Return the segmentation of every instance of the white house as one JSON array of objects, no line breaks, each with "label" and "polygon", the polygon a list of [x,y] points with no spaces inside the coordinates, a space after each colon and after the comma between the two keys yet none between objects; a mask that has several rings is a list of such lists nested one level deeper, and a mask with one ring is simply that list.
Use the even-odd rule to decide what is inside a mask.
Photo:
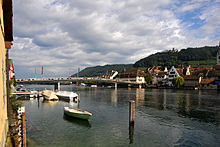
[{"label": "white house", "polygon": [[112,71],[113,74],[110,76],[110,79],[114,79],[118,74],[118,71]]},{"label": "white house", "polygon": [[166,85],[166,84],[168,73],[167,67],[164,68],[166,69],[162,70],[162,67],[159,68],[161,69],[157,68],[157,69],[152,71],[152,75],[153,79],[152,84],[155,85],[159,84],[160,85]]},{"label": "white house", "polygon": [[117,74],[115,78],[118,80],[123,81],[127,81],[139,83],[145,83],[145,75],[144,71],[142,71],[138,69],[134,68],[135,69],[128,69],[121,72]]},{"label": "white house", "polygon": [[177,71],[175,67],[173,66],[172,66],[168,74],[168,84],[167,82],[168,86],[173,86],[173,83],[172,82],[174,77],[179,77],[180,75]]}]

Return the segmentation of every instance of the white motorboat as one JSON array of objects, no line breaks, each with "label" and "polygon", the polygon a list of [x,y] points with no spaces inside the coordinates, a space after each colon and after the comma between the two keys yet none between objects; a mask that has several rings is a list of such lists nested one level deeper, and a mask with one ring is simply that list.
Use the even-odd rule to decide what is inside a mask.
[{"label": "white motorboat", "polygon": [[84,83],[79,84],[82,86],[86,86],[86,84]]},{"label": "white motorboat", "polygon": [[32,90],[30,91],[31,95],[30,93],[30,98],[37,98],[38,92],[39,91]]},{"label": "white motorboat", "polygon": [[73,92],[67,91],[59,91],[54,93],[61,99],[69,101],[76,101],[78,97],[78,94]]}]

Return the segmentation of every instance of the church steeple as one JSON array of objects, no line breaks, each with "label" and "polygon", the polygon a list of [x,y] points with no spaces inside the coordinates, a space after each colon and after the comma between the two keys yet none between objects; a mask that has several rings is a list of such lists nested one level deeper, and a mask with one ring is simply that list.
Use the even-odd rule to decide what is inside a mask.
[{"label": "church steeple", "polygon": [[220,41],[219,43],[219,47],[217,53],[217,65],[220,65]]}]

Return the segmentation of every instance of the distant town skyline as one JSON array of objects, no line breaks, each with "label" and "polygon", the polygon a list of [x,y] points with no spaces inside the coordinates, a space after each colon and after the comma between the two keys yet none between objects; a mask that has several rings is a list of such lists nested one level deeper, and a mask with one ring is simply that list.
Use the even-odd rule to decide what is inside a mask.
[{"label": "distant town skyline", "polygon": [[33,78],[35,75],[35,67],[40,75],[42,66],[44,67],[44,77],[50,77],[69,76],[69,73],[76,73],[79,66],[81,70],[86,67],[91,66],[110,64],[125,64],[132,63],[153,53],[174,48],[178,50],[189,47],[214,46],[219,45],[220,35],[220,17],[219,12],[220,4],[220,0],[195,0],[191,1],[163,0],[102,0],[93,1],[87,0],[76,0],[72,1],[66,0],[40,0],[36,1],[24,0],[14,0],[13,3],[14,40],[12,48],[10,51],[10,56],[13,60],[16,78]]}]

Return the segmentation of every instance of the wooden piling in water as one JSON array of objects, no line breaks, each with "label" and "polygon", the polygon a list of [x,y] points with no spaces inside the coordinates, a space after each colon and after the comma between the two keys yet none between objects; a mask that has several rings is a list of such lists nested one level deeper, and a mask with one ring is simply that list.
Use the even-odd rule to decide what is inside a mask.
[{"label": "wooden piling in water", "polygon": [[78,93],[78,102],[80,102],[80,93]]},{"label": "wooden piling in water", "polygon": [[25,117],[25,112],[23,112],[22,115],[22,143],[23,147],[26,147],[26,130]]},{"label": "wooden piling in water", "polygon": [[134,121],[135,107],[135,101],[131,100],[130,102],[129,100],[129,126],[134,126]]},{"label": "wooden piling in water", "polygon": [[77,99],[78,107],[79,109],[80,105],[80,93],[78,93],[78,99],[77,97],[78,101]]},{"label": "wooden piling in water", "polygon": [[38,89],[37,96],[38,100],[40,96],[40,91]]}]

